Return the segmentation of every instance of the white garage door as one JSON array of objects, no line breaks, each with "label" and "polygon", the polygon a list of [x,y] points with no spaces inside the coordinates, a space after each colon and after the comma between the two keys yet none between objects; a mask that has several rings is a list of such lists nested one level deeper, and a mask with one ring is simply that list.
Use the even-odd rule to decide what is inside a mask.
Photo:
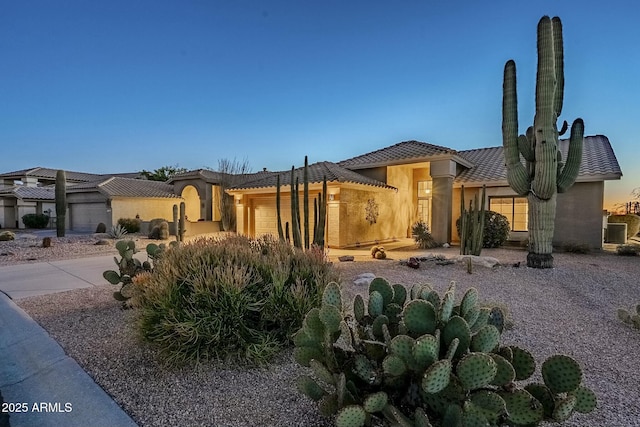
[{"label": "white garage door", "polygon": [[[254,202],[254,216],[255,220],[254,231],[256,237],[266,234],[271,234],[278,237],[277,224],[277,219],[276,202],[272,199],[256,199]],[[287,198],[285,205],[284,200],[281,203],[281,210],[283,206],[290,206]],[[284,224],[285,218],[283,218],[283,229],[284,231]]]},{"label": "white garage door", "polygon": [[106,204],[103,202],[101,203],[88,203],[70,204],[69,209],[70,217],[69,222],[71,230],[75,231],[90,232],[95,232],[97,225],[101,222],[109,225],[108,217],[106,212],[107,208]]},{"label": "white garage door", "polygon": [[[254,228],[254,235],[257,237],[266,234],[271,234],[278,237],[277,220],[277,214],[275,196],[266,198],[257,198],[253,200]],[[284,233],[286,222],[290,222],[289,226],[291,231],[291,212],[290,197],[281,197],[281,220]],[[313,222],[313,202],[311,199],[310,204],[310,222]],[[302,205],[301,207],[300,221],[303,221]]]}]

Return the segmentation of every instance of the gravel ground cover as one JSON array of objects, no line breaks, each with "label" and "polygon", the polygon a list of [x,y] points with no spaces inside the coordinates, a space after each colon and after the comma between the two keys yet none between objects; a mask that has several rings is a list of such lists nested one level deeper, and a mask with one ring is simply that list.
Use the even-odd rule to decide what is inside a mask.
[{"label": "gravel ground cover", "polygon": [[[51,246],[47,248],[42,247],[43,237],[27,232],[18,232],[14,241],[0,241],[0,266],[39,262],[47,262],[65,259],[69,259],[112,254],[116,254],[115,240],[109,239],[106,234],[82,235],[76,235],[65,237],[51,237]],[[108,244],[96,244],[101,240]]]},{"label": "gravel ground cover", "polygon": [[[640,332],[620,322],[615,315],[619,307],[629,308],[640,302],[640,258],[622,257],[607,252],[584,255],[555,253],[556,269],[536,270],[524,267],[526,252],[519,250],[483,250],[483,255],[496,257],[502,265],[492,268],[475,266],[472,274],[467,274],[466,264],[438,265],[425,261],[417,271],[402,265],[397,261],[411,253],[389,251],[390,260],[335,263],[341,274],[345,300],[351,301],[355,294],[366,294],[366,288],[351,284],[359,273],[371,272],[397,283],[410,286],[416,283],[430,283],[439,291],[443,292],[454,279],[458,286],[458,300],[469,286],[477,287],[484,302],[502,302],[508,309],[514,326],[503,335],[502,343],[521,346],[532,352],[539,364],[547,357],[557,353],[567,354],[579,361],[584,371],[584,383],[598,395],[598,408],[590,415],[575,415],[562,426],[640,426]],[[103,286],[19,300],[18,304],[49,332],[62,346],[141,426],[167,426],[179,424],[193,426],[330,426],[331,422],[318,415],[315,405],[295,390],[295,378],[306,370],[297,366],[287,350],[272,364],[260,369],[235,368],[219,363],[210,363],[179,369],[166,369],[156,357],[153,348],[141,342],[135,332],[135,310],[123,310],[111,296],[114,286]],[[458,252],[452,248],[443,252],[449,256]]]}]

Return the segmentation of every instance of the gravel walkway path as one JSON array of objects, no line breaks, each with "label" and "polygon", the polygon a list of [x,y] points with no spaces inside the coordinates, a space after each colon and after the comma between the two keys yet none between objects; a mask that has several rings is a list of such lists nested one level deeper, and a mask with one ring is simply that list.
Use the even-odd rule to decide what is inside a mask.
[{"label": "gravel walkway path", "polygon": [[[357,274],[371,272],[402,284],[430,283],[440,291],[445,290],[452,279],[458,283],[458,299],[469,286],[477,287],[484,302],[504,302],[511,313],[513,328],[505,332],[502,342],[521,346],[531,351],[539,363],[552,354],[563,353],[578,359],[585,372],[585,384],[595,391],[599,399],[598,408],[590,415],[573,417],[562,426],[640,426],[640,332],[617,320],[616,309],[640,303],[640,258],[603,253],[585,255],[555,254],[556,268],[549,270],[536,270],[512,265],[525,259],[526,252],[518,250],[484,250],[483,255],[496,257],[503,265],[495,268],[475,267],[473,274],[467,274],[465,265],[457,264],[442,266],[426,263],[415,271],[396,262],[406,253],[389,252],[396,260],[339,263],[346,299],[351,300],[356,293],[364,294],[367,290],[350,284]],[[330,426],[330,422],[319,415],[314,404],[295,391],[295,380],[304,370],[295,365],[288,351],[265,369],[237,369],[214,363],[178,370],[165,370],[151,348],[139,341],[134,330],[135,311],[122,311],[112,298],[113,286],[98,287],[20,300],[18,304],[49,332],[62,346],[141,426],[172,426],[177,424],[195,426]]]}]

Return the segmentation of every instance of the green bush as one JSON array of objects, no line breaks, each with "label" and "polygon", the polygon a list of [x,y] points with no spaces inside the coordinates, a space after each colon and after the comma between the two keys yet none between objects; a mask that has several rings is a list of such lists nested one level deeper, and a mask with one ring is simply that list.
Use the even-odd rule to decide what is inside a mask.
[{"label": "green bush", "polygon": [[253,363],[266,362],[290,341],[291,333],[299,328],[306,313],[318,304],[325,285],[338,277],[323,251],[313,249],[303,252],[271,238],[254,240],[240,236],[232,236],[225,239],[201,239],[168,249],[154,266],[154,270],[135,293],[133,305],[140,308],[139,327],[144,338],[156,345],[169,364],[176,364],[214,359]]},{"label": "green bush", "polygon": [[141,222],[139,219],[135,218],[122,218],[118,219],[117,224],[121,225],[129,234],[134,233],[136,233],[140,231]]},{"label": "green bush", "polygon": [[[492,211],[485,211],[483,241],[483,248],[496,248],[501,246],[509,239],[510,227],[507,217],[499,213]],[[456,228],[459,236],[460,234],[460,217],[456,222]]]},{"label": "green bush", "polygon": [[45,214],[26,214],[22,216],[22,221],[27,228],[41,229],[46,228],[49,222],[49,216]]},{"label": "green bush", "polygon": [[536,363],[532,353],[520,347],[501,344],[501,337],[505,324],[505,313],[498,307],[482,307],[476,288],[469,288],[457,305],[455,298],[455,283],[442,295],[427,285],[415,284],[409,292],[402,284],[391,285],[384,278],[376,278],[370,283],[368,302],[358,294],[354,299],[353,314],[345,315],[339,286],[334,283],[326,286],[320,308],[313,308],[305,317],[302,328],[294,335],[294,358],[301,365],[311,368],[313,376],[303,375],[296,381],[299,390],[318,403],[319,410],[325,418],[335,416],[336,427],[361,427],[365,425],[381,425],[382,419],[395,426],[536,426],[545,421],[562,422],[575,413],[590,413],[597,405],[596,394],[582,384],[583,372],[578,362],[567,355],[553,355],[541,364],[540,374],[534,376]]},{"label": "green bush", "polygon": [[627,214],[625,215],[611,215],[607,218],[609,223],[627,223],[627,239],[635,236],[640,230],[640,216],[633,214]]},{"label": "green bush", "polygon": [[427,224],[421,220],[416,222],[412,226],[412,235],[417,245],[420,249],[429,249],[434,248],[440,246],[435,240],[430,233]]}]

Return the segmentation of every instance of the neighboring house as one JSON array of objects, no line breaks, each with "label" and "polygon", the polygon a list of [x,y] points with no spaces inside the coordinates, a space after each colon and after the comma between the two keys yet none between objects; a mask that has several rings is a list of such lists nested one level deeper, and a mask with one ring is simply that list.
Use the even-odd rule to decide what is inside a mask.
[{"label": "neighboring house", "polygon": [[[21,218],[26,214],[36,213],[43,214],[49,214],[50,218],[55,218],[55,182],[57,170],[48,168],[38,167],[34,168],[21,170],[0,174],[0,226],[7,228],[24,228]],[[77,172],[66,172],[67,185],[71,185],[99,179],[101,175]]]},{"label": "neighboring house", "polygon": [[[67,204],[66,227],[72,231],[95,232],[97,225],[102,222],[109,228],[120,218],[132,218],[137,215],[147,220],[159,217],[171,219],[173,204],[180,203],[180,198],[173,193],[173,187],[165,183],[144,180],[136,173],[112,174],[94,174],[81,172],[65,171],[67,187]],[[55,185],[56,169],[39,167],[0,174],[0,226],[7,228],[24,228],[21,218],[28,213],[44,213],[49,215],[52,220],[50,226],[54,227],[55,217]]]},{"label": "neighboring house", "polygon": [[181,198],[173,192],[173,186],[163,182],[117,177],[113,176],[94,181],[72,185],[67,187],[68,225],[70,229],[76,231],[95,232],[98,223],[104,223],[108,229],[117,223],[119,218],[138,218],[145,222],[155,218],[163,218],[171,220],[173,215],[173,205],[181,203]]},{"label": "neighboring house", "polygon": [[[347,247],[371,244],[410,236],[412,224],[421,219],[428,224],[435,239],[441,242],[459,241],[454,223],[460,214],[461,186],[465,186],[465,200],[470,200],[484,184],[486,188],[487,207],[508,217],[512,228],[512,239],[526,239],[528,209],[526,197],[518,197],[507,184],[502,147],[460,151],[417,141],[406,141],[334,164],[327,161],[310,165],[310,194],[316,194],[321,186],[322,177],[326,176],[328,184],[326,243],[331,247]],[[605,180],[621,179],[622,173],[608,139],[603,135],[585,137],[582,163],[576,183],[565,193],[558,196],[554,244],[585,243],[595,248],[601,248],[603,239],[602,218]],[[247,182],[232,189],[236,202],[239,232],[255,236],[267,233],[278,234],[275,207],[275,176],[265,179]],[[290,172],[280,172],[283,224],[290,220]],[[559,145],[565,159],[568,140],[561,140]],[[372,208],[378,212],[375,222],[370,221]],[[302,169],[296,169],[296,176],[302,179]]]},{"label": "neighboring house", "polygon": [[[320,162],[309,165],[310,223],[313,216],[313,199],[321,191],[323,177],[327,180],[327,217],[325,241],[329,247],[350,247],[410,237],[412,225],[419,220],[426,221],[436,241],[443,242],[459,241],[455,226],[460,213],[461,190],[464,185],[465,200],[470,200],[486,185],[486,208],[506,215],[512,227],[511,239],[524,240],[527,235],[528,208],[526,197],[518,197],[507,184],[502,146],[461,151],[417,141],[407,141],[336,163]],[[100,221],[111,227],[119,218],[139,216],[144,221],[159,217],[172,221],[174,205],[184,201],[188,220],[187,234],[195,234],[220,230],[220,187],[228,187],[235,206],[238,233],[254,236],[269,234],[277,235],[276,184],[280,176],[282,224],[291,223],[291,171],[271,172],[266,170],[256,173],[232,176],[204,169],[177,174],[165,183],[112,176],[67,172],[68,227],[73,230],[93,231]],[[604,135],[584,137],[583,159],[576,182],[566,193],[558,194],[554,244],[578,243],[601,249],[603,240],[603,220],[604,181],[621,179],[622,173],[609,141]],[[24,213],[53,210],[53,186],[56,170],[37,168],[0,175],[6,187],[0,189],[0,225],[11,228]],[[558,146],[566,159],[568,140],[561,140]],[[294,170],[295,178],[302,184],[303,168]],[[40,193],[40,186],[52,196]]]}]

